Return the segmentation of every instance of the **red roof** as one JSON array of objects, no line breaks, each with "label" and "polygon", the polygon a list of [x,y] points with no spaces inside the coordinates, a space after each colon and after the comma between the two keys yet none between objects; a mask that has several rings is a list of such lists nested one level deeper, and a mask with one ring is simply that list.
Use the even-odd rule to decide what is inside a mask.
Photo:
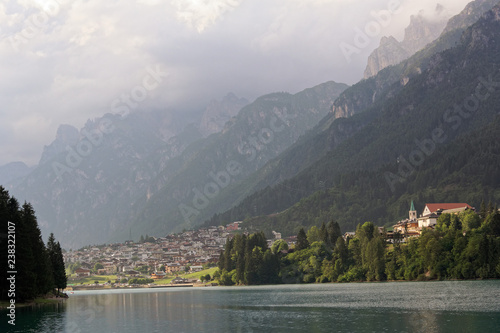
[{"label": "red roof", "polygon": [[434,212],[438,211],[439,209],[444,210],[461,208],[466,207],[470,209],[472,209],[472,207],[466,203],[429,203],[431,204],[426,204],[426,206],[430,211],[431,213]]}]

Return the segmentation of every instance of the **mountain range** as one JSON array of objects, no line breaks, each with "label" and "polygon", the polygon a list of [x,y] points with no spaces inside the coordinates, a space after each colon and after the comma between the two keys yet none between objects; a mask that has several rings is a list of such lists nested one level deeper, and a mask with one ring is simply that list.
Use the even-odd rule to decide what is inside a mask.
[{"label": "mountain range", "polygon": [[[427,202],[468,202],[478,206],[482,200],[499,201],[499,147],[497,137],[499,132],[500,66],[498,4],[476,23],[467,29],[460,23],[460,34],[453,30],[445,32],[436,42],[399,65],[386,68],[374,77],[363,81],[346,90],[335,102],[332,113],[325,117],[310,135],[269,165],[279,165],[279,170],[267,171],[267,174],[287,173],[285,161],[298,154],[306,167],[293,177],[254,193],[237,206],[212,218],[207,224],[217,224],[227,220],[247,219],[247,224],[270,233],[273,228],[287,234],[295,234],[301,226],[316,225],[334,219],[345,229],[353,230],[357,224],[369,220],[381,225],[389,225],[406,214],[411,200],[421,207]],[[336,118],[346,110],[350,111],[349,118]],[[342,142],[330,138],[344,137]],[[375,94],[380,97],[369,101]],[[457,39],[449,36],[462,36]]]},{"label": "mountain range", "polygon": [[[17,198],[31,202],[36,210],[42,232],[54,232],[65,248],[138,238],[141,234],[160,235],[202,225],[216,225],[241,220],[248,226],[267,231],[278,230],[285,234],[295,234],[300,227],[337,219],[343,230],[351,229],[358,223],[370,220],[380,225],[388,225],[405,215],[410,200],[414,199],[417,206],[434,200],[467,202],[478,205],[481,200],[499,200],[498,146],[500,83],[500,26],[498,1],[476,0],[445,24],[437,22],[433,34],[427,29],[420,29],[424,48],[412,55],[407,52],[407,59],[372,72],[369,77],[350,87],[341,83],[327,82],[294,94],[282,92],[264,95],[251,103],[232,94],[209,104],[197,124],[185,126],[160,111],[139,111],[124,115],[108,114],[88,122],[81,130],[68,125],[61,126],[53,143],[45,147],[39,164],[34,170],[20,165],[1,167],[0,180]],[[417,17],[413,18],[410,27],[427,24]],[[437,36],[436,30],[443,31],[433,42],[428,36]]]}]

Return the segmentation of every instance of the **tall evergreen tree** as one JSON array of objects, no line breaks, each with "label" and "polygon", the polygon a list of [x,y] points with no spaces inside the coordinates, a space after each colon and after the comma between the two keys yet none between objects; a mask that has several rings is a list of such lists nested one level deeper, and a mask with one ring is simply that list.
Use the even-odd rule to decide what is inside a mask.
[{"label": "tall evergreen tree", "polygon": [[15,270],[17,271],[16,282],[16,301],[23,301],[35,298],[37,294],[37,284],[35,270],[34,271],[35,261],[30,236],[31,231],[29,226],[21,216],[18,201],[14,198],[9,198],[7,206],[9,211],[9,222],[14,223],[15,225],[15,240],[16,244],[15,259]]},{"label": "tall evergreen tree", "polygon": [[330,247],[332,246],[325,223],[323,222],[322,224],[319,232],[320,240],[324,242],[328,247]]},{"label": "tall evergreen tree", "polygon": [[485,205],[484,199],[483,199],[480,205],[480,215],[482,219],[486,218],[487,214],[486,207],[486,203]]},{"label": "tall evergreen tree", "polygon": [[309,242],[308,242],[306,234],[303,228],[301,228],[298,233],[297,237],[297,241],[295,249],[299,251],[305,249],[309,247]]},{"label": "tall evergreen tree", "polygon": [[245,235],[236,235],[234,238],[234,242],[233,251],[236,262],[235,264],[236,268],[236,275],[235,279],[239,282],[243,282],[245,277],[245,262],[246,244],[247,240]]},{"label": "tall evergreen tree", "polygon": [[59,240],[56,244],[57,267],[58,268],[55,272],[55,283],[58,290],[58,291],[66,288],[67,284],[67,278],[65,268],[64,259],[61,246]]},{"label": "tall evergreen tree", "polygon": [[331,220],[327,225],[327,230],[330,244],[333,246],[335,245],[338,238],[342,236],[339,224],[338,223],[338,222]]},{"label": "tall evergreen tree", "polygon": [[224,262],[223,269],[229,272],[235,268],[234,266],[235,266],[232,260],[232,257],[231,257],[234,241],[233,239],[228,239],[226,243],[224,254]]},{"label": "tall evergreen tree", "polygon": [[36,277],[34,282],[37,294],[44,294],[52,290],[54,283],[50,258],[49,258],[47,250],[43,241],[42,237],[33,208],[30,203],[25,203],[22,208],[21,213],[23,224],[25,224],[29,231],[28,230],[29,243],[31,247],[34,260],[34,272]]}]

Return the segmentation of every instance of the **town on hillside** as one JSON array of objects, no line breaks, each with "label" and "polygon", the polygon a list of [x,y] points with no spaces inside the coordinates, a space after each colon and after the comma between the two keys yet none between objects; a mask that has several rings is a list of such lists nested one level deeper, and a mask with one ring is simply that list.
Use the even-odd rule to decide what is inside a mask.
[{"label": "town on hillside", "polygon": [[[116,275],[118,279],[129,278],[149,278],[155,280],[159,280],[169,276],[175,276],[185,273],[191,273],[200,271],[209,267],[215,267],[221,253],[224,249],[227,239],[237,233],[246,231],[241,228],[242,222],[238,221],[224,226],[205,228],[187,231],[158,238],[148,237],[139,242],[127,241],[123,243],[118,243],[95,246],[90,246],[74,251],[65,251],[64,256],[65,263],[72,274],[69,279],[70,284],[74,281],[85,277],[105,275]],[[273,239],[267,240],[270,246],[277,239],[281,239],[281,233],[273,232]],[[295,236],[285,240],[291,247],[295,242]],[[173,280],[173,284],[177,281],[186,282],[180,278]]]},{"label": "town on hillside", "polygon": [[[141,238],[139,242],[127,241],[123,243],[119,243],[96,246],[89,246],[76,251],[70,251],[63,253],[66,266],[73,275],[69,279],[70,283],[83,277],[97,276],[116,275],[117,279],[122,281],[136,277],[160,280],[170,276],[177,276],[171,283],[184,283],[188,280],[178,277],[182,274],[192,273],[216,266],[221,254],[224,250],[227,239],[238,233],[248,234],[242,221],[236,221],[223,226],[205,228],[187,231],[158,238],[152,237]],[[398,222],[391,228],[378,227],[379,232],[388,243],[403,243],[412,238],[418,238],[425,229],[435,229],[440,214],[457,214],[469,211],[475,214],[475,208],[466,203],[427,203],[419,217],[412,201],[410,206],[408,218]],[[273,231],[272,238],[267,240],[269,248],[277,240],[282,238],[281,233]],[[296,235],[285,239],[290,249],[294,246],[297,240]],[[344,240],[355,237],[355,232],[345,232],[343,236]]]}]

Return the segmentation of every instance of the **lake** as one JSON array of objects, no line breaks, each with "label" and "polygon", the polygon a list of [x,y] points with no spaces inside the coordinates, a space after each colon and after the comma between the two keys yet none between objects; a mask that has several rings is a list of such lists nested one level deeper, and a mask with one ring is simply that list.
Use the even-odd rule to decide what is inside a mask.
[{"label": "lake", "polygon": [[75,291],[64,304],[17,309],[16,326],[7,325],[6,312],[2,311],[0,332],[115,332],[119,333],[140,332],[325,332],[500,332],[500,280],[485,281],[415,282],[360,283],[338,284],[291,285],[244,287],[171,288],[92,291]]}]

